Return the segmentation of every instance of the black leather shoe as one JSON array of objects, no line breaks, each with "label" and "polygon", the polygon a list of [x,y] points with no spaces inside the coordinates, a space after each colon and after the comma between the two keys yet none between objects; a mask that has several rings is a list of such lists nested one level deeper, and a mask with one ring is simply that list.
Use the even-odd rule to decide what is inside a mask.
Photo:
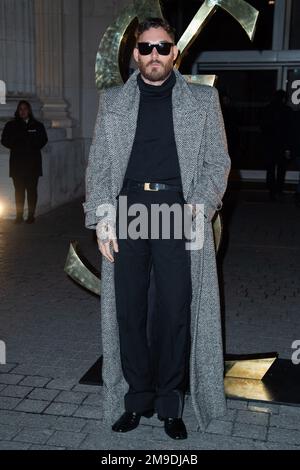
[{"label": "black leather shoe", "polygon": [[158,418],[164,421],[164,428],[167,435],[173,439],[179,440],[180,439],[186,439],[187,437],[187,433],[185,425],[182,419],[183,418],[174,418],[170,417],[172,418]]},{"label": "black leather shoe", "polygon": [[116,432],[127,432],[132,430],[136,428],[139,424],[140,420],[142,416],[149,418],[154,415],[154,411],[150,411],[142,413],[125,411],[121,416],[112,426],[112,430]]}]

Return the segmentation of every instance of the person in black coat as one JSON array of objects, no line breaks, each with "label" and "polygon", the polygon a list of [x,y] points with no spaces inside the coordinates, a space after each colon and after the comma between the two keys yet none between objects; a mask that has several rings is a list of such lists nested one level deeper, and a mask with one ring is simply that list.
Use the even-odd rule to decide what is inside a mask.
[{"label": "person in black coat", "polygon": [[35,119],[33,115],[31,106],[29,102],[22,100],[18,104],[14,119],[6,123],[2,135],[1,141],[2,145],[10,149],[9,175],[13,180],[15,190],[16,216],[15,222],[19,223],[23,222],[23,216],[25,200],[25,191],[27,191],[28,213],[27,223],[33,223],[35,220],[35,213],[38,196],[37,190],[39,177],[43,175],[41,149],[45,146],[48,141],[47,133],[43,124]]},{"label": "person in black coat", "polygon": [[291,127],[293,111],[287,104],[287,94],[285,90],[277,90],[274,94],[270,103],[263,110],[261,123],[262,139],[266,160],[267,177],[266,181],[270,194],[270,199],[273,201],[282,199],[286,172],[289,161],[291,148]]}]

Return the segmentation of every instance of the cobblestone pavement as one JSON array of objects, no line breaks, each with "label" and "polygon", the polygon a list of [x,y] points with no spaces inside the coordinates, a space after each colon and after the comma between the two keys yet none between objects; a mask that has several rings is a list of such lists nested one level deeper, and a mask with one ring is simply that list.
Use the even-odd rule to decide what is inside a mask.
[{"label": "cobblestone pavement", "polygon": [[[172,441],[164,432],[162,423],[155,418],[142,418],[140,427],[128,434],[120,435],[102,425],[101,388],[79,385],[78,380],[101,354],[101,345],[99,299],[79,287],[65,275],[63,269],[70,241],[78,240],[83,254],[99,269],[101,260],[92,231],[85,229],[80,200],[37,218],[36,224],[17,226],[7,219],[0,222],[0,306],[1,312],[0,339],[7,343],[7,364],[0,367],[0,449],[253,449],[300,449],[300,407],[296,407],[228,399],[228,415],[211,422],[206,432],[199,433],[188,394],[184,414],[189,436],[187,440],[179,442]],[[299,296],[300,262],[300,212],[293,204],[291,195],[287,194],[284,203],[270,203],[263,192],[232,192],[227,198],[224,207],[225,232],[223,249],[219,256],[223,260],[221,276],[224,280],[224,294],[226,329],[226,350],[230,353],[244,353],[278,351],[281,357],[290,358],[292,341],[300,338]]]}]

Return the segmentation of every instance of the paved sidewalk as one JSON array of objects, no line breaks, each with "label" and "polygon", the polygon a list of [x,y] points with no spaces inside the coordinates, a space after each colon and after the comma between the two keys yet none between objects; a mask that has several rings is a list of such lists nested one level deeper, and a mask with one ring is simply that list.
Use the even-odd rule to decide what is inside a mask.
[{"label": "paved sidewalk", "polygon": [[[189,397],[187,395],[184,417],[190,437],[181,443],[173,441],[165,435],[162,423],[155,417],[150,419],[142,418],[140,427],[126,435],[116,434],[102,426],[101,387],[90,387],[77,384],[79,379],[101,354],[101,343],[99,299],[83,290],[69,279],[63,271],[70,240],[78,240],[82,251],[95,267],[99,268],[101,260],[92,231],[85,229],[81,201],[76,201],[37,218],[35,225],[14,226],[11,221],[0,221],[0,309],[1,313],[0,340],[6,341],[8,365],[0,366],[0,449],[300,449],[300,408],[234,400],[228,400],[228,415],[212,422],[205,433],[198,432]],[[221,255],[223,259],[224,294],[226,335],[226,349],[228,353],[242,353],[278,351],[281,357],[291,358],[291,343],[300,337],[299,297],[300,291],[300,210],[295,207],[289,194],[283,203],[270,203],[264,192],[232,192],[226,199],[224,214],[227,228]]]}]

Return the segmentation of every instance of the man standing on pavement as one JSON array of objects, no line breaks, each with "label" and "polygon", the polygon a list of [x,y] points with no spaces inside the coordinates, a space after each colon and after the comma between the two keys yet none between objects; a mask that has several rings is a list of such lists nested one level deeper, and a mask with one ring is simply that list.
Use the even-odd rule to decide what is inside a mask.
[{"label": "man standing on pavement", "polygon": [[[173,30],[168,23],[160,18],[148,18],[137,27],[134,55],[138,68],[124,85],[105,90],[101,95],[98,114],[86,174],[86,200],[83,205],[86,215],[86,227],[97,230],[99,248],[103,256],[101,276],[101,312],[103,347],[104,418],[113,424],[112,429],[117,432],[127,432],[137,427],[142,417],[150,417],[156,412],[159,419],[163,421],[165,431],[172,439],[186,439],[187,433],[182,417],[185,394],[189,385],[193,407],[201,428],[205,428],[212,417],[224,414],[226,409],[223,381],[223,359],[217,275],[211,221],[213,216],[222,206],[221,200],[226,188],[230,162],[218,93],[215,87],[190,85],[173,66],[178,54]],[[187,249],[185,236],[178,238],[174,235],[178,221],[171,219],[169,238],[164,238],[159,227],[159,236],[153,238],[149,235],[153,225],[151,207],[164,202],[169,207],[174,204],[191,207],[195,220],[200,214],[199,208],[204,206],[204,249],[191,251]],[[151,226],[146,237],[120,237],[121,197],[126,196],[129,209],[134,204],[142,204],[147,210],[147,225]],[[157,310],[153,319],[151,337],[147,339],[147,299],[150,269],[153,264],[157,299]],[[116,206],[116,215],[103,216],[99,207]],[[127,229],[132,219],[130,214],[127,218]],[[123,406],[123,413],[115,419]]]}]

